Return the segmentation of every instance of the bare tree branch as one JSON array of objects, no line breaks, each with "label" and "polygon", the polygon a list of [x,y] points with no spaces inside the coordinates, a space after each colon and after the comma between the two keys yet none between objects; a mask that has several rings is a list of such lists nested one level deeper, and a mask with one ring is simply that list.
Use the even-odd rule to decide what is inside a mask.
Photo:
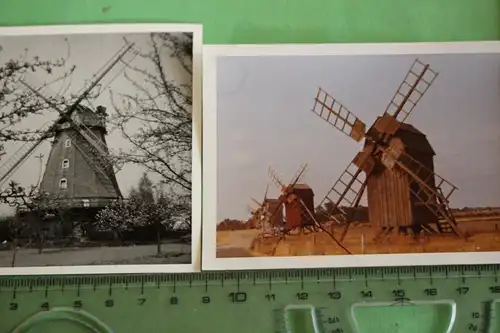
[{"label": "bare tree branch", "polygon": [[120,157],[124,163],[131,163],[143,166],[147,170],[160,176],[163,184],[167,185],[172,192],[179,196],[189,194],[191,189],[192,119],[192,46],[193,38],[192,34],[175,33],[151,33],[149,41],[149,49],[138,51],[139,57],[143,59],[144,65],[134,67],[128,65],[125,76],[128,81],[135,89],[136,94],[123,94],[112,92],[111,96],[116,113],[110,122],[119,130],[132,147],[130,151],[122,152]]}]

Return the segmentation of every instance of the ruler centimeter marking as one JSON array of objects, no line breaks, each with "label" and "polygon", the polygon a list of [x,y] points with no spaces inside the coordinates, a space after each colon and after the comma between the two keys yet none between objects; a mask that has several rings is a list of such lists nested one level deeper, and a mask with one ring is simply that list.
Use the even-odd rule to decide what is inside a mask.
[{"label": "ruler centimeter marking", "polygon": [[[468,266],[447,266],[368,268],[312,269],[262,271],[243,271],[134,275],[70,276],[38,276],[0,277],[0,313],[9,313],[0,323],[0,333],[13,331],[16,325],[37,313],[63,307],[71,308],[76,311],[87,311],[101,317],[115,332],[145,330],[149,332],[160,332],[165,327],[171,327],[170,332],[197,331],[238,332],[286,332],[285,308],[291,305],[293,309],[312,308],[323,333],[357,333],[351,313],[354,305],[389,304],[395,311],[420,304],[452,304],[455,312],[452,333],[472,332],[499,333],[497,297],[500,300],[500,287],[497,276],[499,265],[473,265]],[[214,323],[199,323],[188,314],[215,319]],[[378,315],[371,320],[389,320],[390,316]]]}]

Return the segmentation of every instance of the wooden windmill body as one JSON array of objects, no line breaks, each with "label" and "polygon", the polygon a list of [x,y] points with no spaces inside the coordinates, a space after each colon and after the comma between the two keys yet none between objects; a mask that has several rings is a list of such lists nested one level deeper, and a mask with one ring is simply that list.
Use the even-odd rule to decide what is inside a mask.
[{"label": "wooden windmill body", "polygon": [[[382,116],[378,117],[372,126],[366,132],[366,125],[334,98],[319,88],[312,111],[342,132],[357,141],[365,140],[363,148],[354,158],[321,202],[320,207],[329,201],[334,206],[329,215],[336,223],[346,225],[340,240],[344,238],[350,223],[350,217],[346,212],[348,208],[354,208],[358,206],[365,190],[367,190],[369,220],[378,231],[376,239],[395,229],[405,231],[411,230],[416,236],[423,229],[432,233],[445,233],[463,236],[448,206],[449,197],[458,188],[434,172],[434,159],[435,153],[424,134],[405,121],[438,74],[416,59]],[[338,211],[342,212],[341,219],[331,213]]]},{"label": "wooden windmill body", "polygon": [[[290,230],[307,227],[314,226],[316,221],[306,212],[314,212],[314,191],[306,184],[294,184],[289,191],[291,193],[282,194],[285,208],[286,228]],[[294,200],[290,198],[287,199],[286,196],[290,196],[292,195],[296,196],[299,200]]]},{"label": "wooden windmill body", "polygon": [[[61,122],[55,131],[55,135],[39,190],[50,198],[65,201],[67,207],[103,207],[109,205],[111,201],[118,199],[122,196],[111,164],[106,165],[107,173],[97,172],[92,164],[98,157],[92,147],[80,137],[75,129],[67,122]],[[99,106],[96,112],[80,104],[72,114],[72,119],[82,124],[93,133],[93,137],[100,141],[100,145],[108,152],[105,136],[107,132],[105,107]]]},{"label": "wooden windmill body", "polygon": [[307,166],[305,164],[290,183],[285,185],[270,168],[269,173],[276,185],[278,185],[281,189],[281,193],[278,199],[279,203],[273,212],[273,217],[277,214],[281,213],[284,206],[285,214],[285,234],[297,229],[301,230],[315,228],[316,223],[314,207],[314,191],[307,185],[298,183],[304,173]]},{"label": "wooden windmill body", "polygon": [[[420,189],[419,183],[408,177],[406,172],[397,168],[389,169],[382,162],[377,162],[367,180],[367,195],[369,219],[375,228],[398,227],[405,228],[409,227],[414,228],[417,233],[422,224],[438,224],[438,217],[417,198],[411,191]],[[435,153],[425,135],[410,124],[401,123],[388,144],[392,147],[397,147],[417,161],[427,169],[434,172],[434,159]],[[435,188],[434,176],[426,180],[429,187]],[[365,151],[373,150],[373,144],[366,141],[364,147]],[[381,118],[376,119],[375,128]]]}]

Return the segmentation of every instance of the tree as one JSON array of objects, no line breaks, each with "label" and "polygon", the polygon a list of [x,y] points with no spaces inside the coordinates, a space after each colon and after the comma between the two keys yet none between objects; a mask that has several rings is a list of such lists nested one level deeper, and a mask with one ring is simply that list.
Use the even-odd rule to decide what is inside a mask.
[{"label": "tree", "polygon": [[332,214],[336,213],[334,212],[333,211],[334,205],[332,202],[326,201],[323,206],[318,206],[316,209],[316,218],[318,222],[325,222],[330,220],[330,218],[329,213]]},{"label": "tree", "polygon": [[[39,192],[36,186],[31,186],[29,190],[21,186],[14,181],[11,181],[8,187],[0,193],[0,202],[15,208],[16,214],[9,227],[13,235],[13,245],[14,249],[12,262],[12,266],[15,266],[19,236],[21,233],[26,232],[29,234],[29,242],[36,241],[39,254],[42,254],[46,239],[45,228],[48,221],[56,219],[59,224],[63,222],[64,216],[63,212],[65,209],[64,205],[47,197],[47,196]],[[20,215],[24,211],[24,218]]]},{"label": "tree", "polygon": [[141,215],[142,217],[141,224],[145,226],[152,226],[156,233],[157,255],[162,254],[162,242],[161,235],[163,230],[172,230],[175,224],[174,220],[173,220],[177,213],[176,211],[178,204],[173,200],[168,198],[160,191],[154,201],[144,201],[142,205]]},{"label": "tree", "polygon": [[[30,142],[38,140],[43,137],[50,136],[51,133],[45,133],[39,129],[20,129],[19,125],[25,118],[48,109],[47,103],[29,90],[24,87],[23,82],[30,80],[30,77],[42,72],[50,79],[36,89],[42,89],[54,83],[65,80],[75,71],[75,67],[66,70],[65,66],[69,55],[69,44],[66,57],[50,60],[42,59],[38,56],[28,57],[29,50],[25,49],[23,54],[11,59],[0,65],[0,123],[1,127],[0,134],[0,156],[5,155],[4,146],[5,142],[12,141]],[[36,186],[31,186],[29,191],[12,180],[6,189],[1,190],[0,201],[13,207],[17,210],[22,206],[33,213],[37,211],[44,199],[38,192]],[[11,226],[13,230],[15,247],[17,248],[17,238],[21,230],[35,229],[34,233],[38,241],[39,253],[42,252],[44,240],[43,234],[42,221],[37,219],[31,226],[21,220],[16,212],[15,225]],[[59,95],[51,97],[51,104],[58,106],[62,105],[67,102],[64,97]],[[15,265],[15,253],[12,264]],[[40,216],[41,220],[46,216]]]},{"label": "tree", "polygon": [[152,182],[149,178],[147,173],[145,171],[141,177],[139,181],[137,189],[132,189],[130,194],[130,198],[134,198],[138,200],[137,201],[145,203],[155,203],[155,196]]},{"label": "tree", "polygon": [[[70,70],[65,69],[67,57],[51,60],[40,59],[37,55],[28,59],[28,49],[25,49],[25,53],[16,59],[11,59],[0,65],[0,111],[0,123],[2,128],[0,131],[0,154],[4,154],[4,142],[9,141],[31,141],[39,139],[43,133],[36,129],[27,129],[21,130],[15,127],[24,119],[33,114],[39,114],[48,108],[47,103],[27,89],[22,85],[21,80],[25,81],[31,76],[39,72],[43,72],[51,79],[38,88],[43,88],[62,80],[66,80],[75,70],[74,65]],[[51,103],[58,106],[66,103],[65,98],[59,95],[51,98]]]},{"label": "tree", "polygon": [[[121,152],[120,158],[125,163],[132,163],[142,166],[149,172],[159,176],[161,183],[167,187],[169,198],[175,197],[178,203],[190,207],[190,200],[185,199],[191,195],[192,112],[192,49],[193,35],[186,33],[151,33],[149,40],[149,49],[141,51],[138,56],[144,60],[142,67],[135,67],[128,65],[125,76],[138,93],[134,94],[118,94],[118,99],[112,93],[116,114],[111,120],[114,125],[118,127],[132,148],[129,152]],[[174,61],[177,65],[175,75],[165,69],[167,61]]]},{"label": "tree", "polygon": [[184,213],[185,205],[182,201],[180,204],[177,198],[170,198],[163,190],[161,186],[155,189],[146,172],[144,173],[139,181],[137,188],[131,190],[129,197],[103,209],[97,215],[97,225],[99,230],[106,231],[113,231],[117,237],[121,237],[122,232],[142,227],[153,227],[156,233],[157,255],[162,254],[162,232],[170,230],[174,228],[176,218],[182,217]]},{"label": "tree", "polygon": [[126,200],[119,200],[104,208],[97,213],[95,226],[97,230],[106,232],[108,231],[112,232],[115,240],[123,241],[122,237],[124,232],[132,230],[134,226],[140,224],[139,219],[141,218],[139,212],[141,203],[134,198],[130,198]]}]

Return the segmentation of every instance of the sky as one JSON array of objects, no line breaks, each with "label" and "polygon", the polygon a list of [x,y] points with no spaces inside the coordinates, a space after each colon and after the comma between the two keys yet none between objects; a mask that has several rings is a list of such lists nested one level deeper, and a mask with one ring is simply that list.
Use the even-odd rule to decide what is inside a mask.
[{"label": "sky", "polygon": [[383,113],[416,57],[439,73],[436,79],[406,121],[425,133],[435,152],[435,172],[458,187],[449,200],[452,207],[500,206],[500,65],[500,54],[459,54],[453,55],[301,56],[245,56],[219,57],[217,64],[217,104],[218,178],[217,209],[218,221],[228,218],[247,219],[250,215],[246,207],[252,204],[251,197],[262,201],[267,184],[271,184],[268,197],[278,197],[279,189],[269,181],[268,168],[272,167],[284,182],[290,182],[302,164],[307,163],[308,167],[302,182],[308,184],[315,194],[316,207],[363,145],[343,134],[311,111],[318,87],[324,89],[369,126]]},{"label": "sky", "polygon": [[[78,92],[93,78],[94,73],[101,69],[124,45],[124,36],[128,40],[136,43],[135,47],[143,51],[148,51],[149,34],[131,34],[125,35],[117,34],[72,35],[38,36],[0,37],[0,64],[6,63],[9,59],[23,57],[26,51],[28,60],[38,55],[40,59],[55,60],[62,57],[69,57],[64,68],[68,69],[75,65],[76,69],[71,78],[71,85],[65,96]],[[44,171],[45,163],[50,151],[50,141],[45,141],[5,183],[12,179],[27,187],[38,182],[40,173]],[[135,90],[124,76],[123,65],[117,64],[101,83],[103,87],[108,87],[116,93],[135,95]],[[126,196],[132,187],[136,186],[144,170],[140,167],[132,165],[125,165],[116,175],[122,194]],[[57,111],[47,111],[41,116],[31,116],[22,121],[19,127],[36,129],[41,127],[45,122],[56,118]],[[109,125],[106,139],[109,147],[115,151],[123,150],[128,151],[130,147],[122,136],[119,130],[110,131]],[[164,69],[168,79],[172,79],[183,83],[192,79],[182,76],[183,71],[175,60],[164,60]],[[102,105],[107,107],[107,112],[112,117],[115,112],[112,105],[109,91],[105,90],[97,99],[91,101],[93,106]],[[25,78],[32,85],[39,85],[52,78],[42,71],[38,71],[33,75]],[[6,155],[0,161],[0,165],[20,147],[19,143],[7,142],[5,146]],[[135,57],[131,65],[141,67],[148,68],[147,62],[140,57]],[[45,94],[56,95],[60,90],[61,84],[51,85],[50,90],[44,90]],[[6,205],[0,203],[0,214],[7,214],[13,210]],[[41,161],[35,157],[40,155],[44,155]],[[123,59],[130,59],[131,53]],[[133,77],[133,73],[126,71]]]}]

